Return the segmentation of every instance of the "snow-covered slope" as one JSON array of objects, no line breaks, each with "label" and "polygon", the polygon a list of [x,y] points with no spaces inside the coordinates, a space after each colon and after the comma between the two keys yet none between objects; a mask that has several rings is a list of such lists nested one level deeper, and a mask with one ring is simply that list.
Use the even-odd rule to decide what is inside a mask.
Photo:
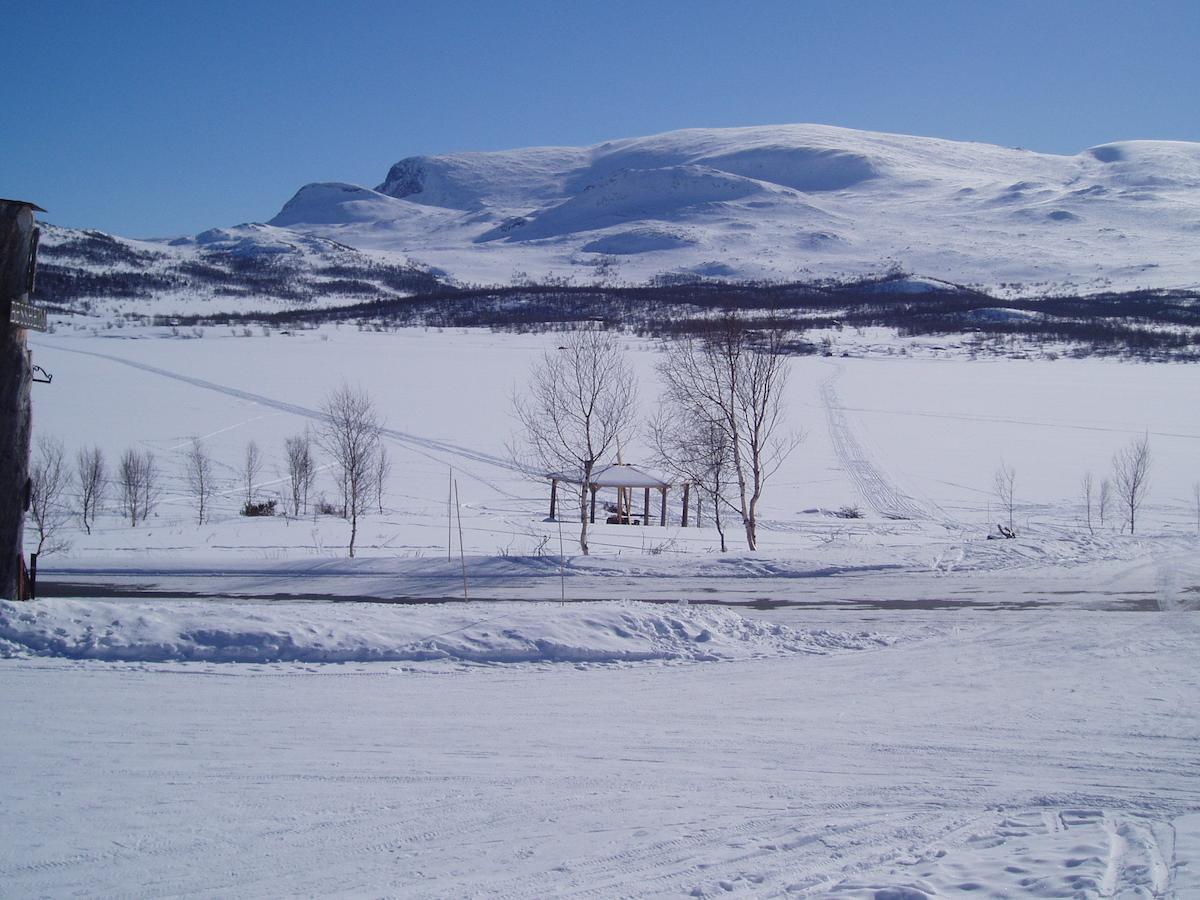
[{"label": "snow-covered slope", "polygon": [[1068,286],[1084,289],[1193,286],[1200,278],[1194,243],[1200,232],[1200,144],[1161,141],[1131,141],[1101,145],[1067,157],[1019,149],[812,125],[723,129],[692,129],[580,148],[543,148],[407,158],[395,164],[376,190],[339,183],[307,185],[270,222],[356,247],[404,252],[468,281],[507,282],[515,271],[592,281],[601,278],[639,281],[663,273],[722,273],[739,278],[792,278],[874,272],[893,265],[924,275],[994,288],[1019,282],[1018,292]]},{"label": "snow-covered slope", "polygon": [[[408,295],[438,285],[436,274],[399,254],[359,250],[320,236],[271,225],[249,224],[207,230],[195,236],[169,241],[135,241],[97,231],[69,229],[42,223],[37,292],[38,300],[50,307],[78,312],[163,315],[230,313],[351,304]],[[386,203],[402,203],[385,197]]]}]

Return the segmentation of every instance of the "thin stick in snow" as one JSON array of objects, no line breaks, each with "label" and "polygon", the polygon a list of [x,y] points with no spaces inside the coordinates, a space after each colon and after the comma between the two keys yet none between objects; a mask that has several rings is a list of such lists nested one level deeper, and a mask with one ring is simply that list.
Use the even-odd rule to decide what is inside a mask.
[{"label": "thin stick in snow", "polygon": [[561,517],[558,517],[558,531],[560,547],[560,604],[565,606],[565,559],[563,539]]},{"label": "thin stick in snow", "polygon": [[447,509],[448,534],[447,555],[448,561],[452,561],[453,533],[453,494],[454,488],[453,469],[451,465],[449,472]]},{"label": "thin stick in snow", "polygon": [[455,505],[457,509],[458,528],[459,534],[460,558],[462,569],[463,580],[464,600],[469,600],[467,577],[467,572],[465,564],[465,552],[463,546],[463,535],[461,519],[461,506],[459,502],[459,498],[456,479],[452,481]]}]

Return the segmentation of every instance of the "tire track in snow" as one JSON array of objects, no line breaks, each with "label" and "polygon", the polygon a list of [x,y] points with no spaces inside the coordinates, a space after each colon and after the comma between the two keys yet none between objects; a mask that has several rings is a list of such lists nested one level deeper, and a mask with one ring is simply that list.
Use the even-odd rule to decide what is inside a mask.
[{"label": "tire track in snow", "polygon": [[833,373],[820,385],[821,402],[825,410],[831,442],[844,471],[849,475],[863,499],[879,514],[892,519],[925,520],[953,524],[941,510],[922,503],[904,492],[896,486],[876,463],[854,435],[835,388],[835,383],[842,373],[842,367],[835,363]]},{"label": "tire track in snow", "polygon": [[[114,362],[203,389],[212,391],[301,417],[322,421],[326,418],[320,411],[187,375],[113,355],[66,347],[54,343],[54,349]],[[382,434],[412,451],[436,462],[446,462],[443,456],[451,456],[515,472],[523,471],[515,463],[471,448],[390,428],[382,428]],[[468,469],[456,466],[464,474],[510,499],[521,499],[494,482]]]}]

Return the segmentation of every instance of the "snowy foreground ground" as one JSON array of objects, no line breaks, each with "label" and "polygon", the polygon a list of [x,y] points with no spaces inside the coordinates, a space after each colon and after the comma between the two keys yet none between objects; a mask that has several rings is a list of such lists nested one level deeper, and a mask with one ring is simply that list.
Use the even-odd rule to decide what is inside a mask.
[{"label": "snowy foreground ground", "polygon": [[[1199,676],[1195,665],[1200,620],[1195,612],[1109,612],[1067,609],[863,613],[778,610],[748,620],[729,610],[642,604],[412,606],[176,602],[96,604],[51,599],[36,608],[0,607],[0,663],[5,741],[0,879],[5,896],[114,895],[723,896],[730,892],[885,898],[936,896],[1197,896],[1200,886]],[[384,656],[400,661],[323,664],[261,660]],[[242,659],[247,662],[135,662],[144,659]],[[79,661],[86,654],[128,662]]]},{"label": "snowy foreground ground", "polygon": [[[35,359],[56,377],[35,395],[35,427],[75,447],[98,442],[112,460],[128,445],[153,449],[164,471],[164,496],[152,520],[133,529],[109,511],[91,535],[69,525],[70,549],[41,561],[42,599],[31,605],[0,604],[0,726],[5,754],[0,794],[0,896],[130,895],[645,896],[797,895],[906,900],[934,896],[1200,897],[1200,553],[1190,487],[1200,476],[1200,368],[1102,362],[942,358],[937,347],[875,348],[871,359],[795,360],[789,397],[791,427],[808,433],[765,499],[762,551],[718,553],[714,528],[653,527],[598,526],[586,560],[546,520],[546,490],[513,470],[507,396],[554,337],[424,332],[377,334],[331,328],[316,332],[180,340],[152,330],[70,330],[36,338]],[[365,519],[359,560],[344,558],[345,522],[329,516],[253,520],[237,516],[236,467],[246,440],[257,440],[269,461],[256,492],[280,491],[280,443],[313,421],[321,396],[344,377],[371,390],[387,417],[394,468],[381,514]],[[1075,487],[1086,469],[1103,478],[1114,450],[1146,432],[1155,456],[1150,494],[1133,537],[1107,523],[1087,530]],[[203,437],[228,480],[212,520],[197,527],[177,466],[193,435]],[[1000,461],[1017,469],[1017,541],[984,539],[999,515],[988,489]],[[446,489],[451,465],[459,482],[471,603],[461,603],[462,561],[447,557]],[[653,343],[629,339],[646,413],[654,407]],[[843,521],[828,511],[859,504],[865,517]]]}]

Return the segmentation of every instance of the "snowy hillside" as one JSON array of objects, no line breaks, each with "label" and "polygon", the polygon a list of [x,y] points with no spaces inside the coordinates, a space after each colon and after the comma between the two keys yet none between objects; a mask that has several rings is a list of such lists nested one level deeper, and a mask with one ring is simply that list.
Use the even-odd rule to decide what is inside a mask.
[{"label": "snowy hillside", "polygon": [[36,296],[41,303],[55,309],[73,312],[151,314],[219,314],[333,306],[400,297],[424,291],[439,283],[435,274],[401,255],[358,250],[321,237],[263,224],[248,224],[207,230],[195,236],[169,241],[136,241],[96,231],[69,229],[42,222]]},{"label": "snowy hillside", "polygon": [[1200,282],[1200,266],[1192,249],[1200,227],[1200,144],[1140,140],[1106,144],[1066,157],[982,144],[858,131],[817,124],[725,129],[692,129],[580,148],[542,148],[407,158],[395,164],[376,190],[340,183],[305,185],[270,223],[366,249],[401,251],[469,282],[508,283],[518,271],[529,276],[639,282],[663,273],[783,280],[877,272],[894,265],[918,274],[1018,293],[1035,293],[1051,287],[1089,290],[1192,286]]}]

